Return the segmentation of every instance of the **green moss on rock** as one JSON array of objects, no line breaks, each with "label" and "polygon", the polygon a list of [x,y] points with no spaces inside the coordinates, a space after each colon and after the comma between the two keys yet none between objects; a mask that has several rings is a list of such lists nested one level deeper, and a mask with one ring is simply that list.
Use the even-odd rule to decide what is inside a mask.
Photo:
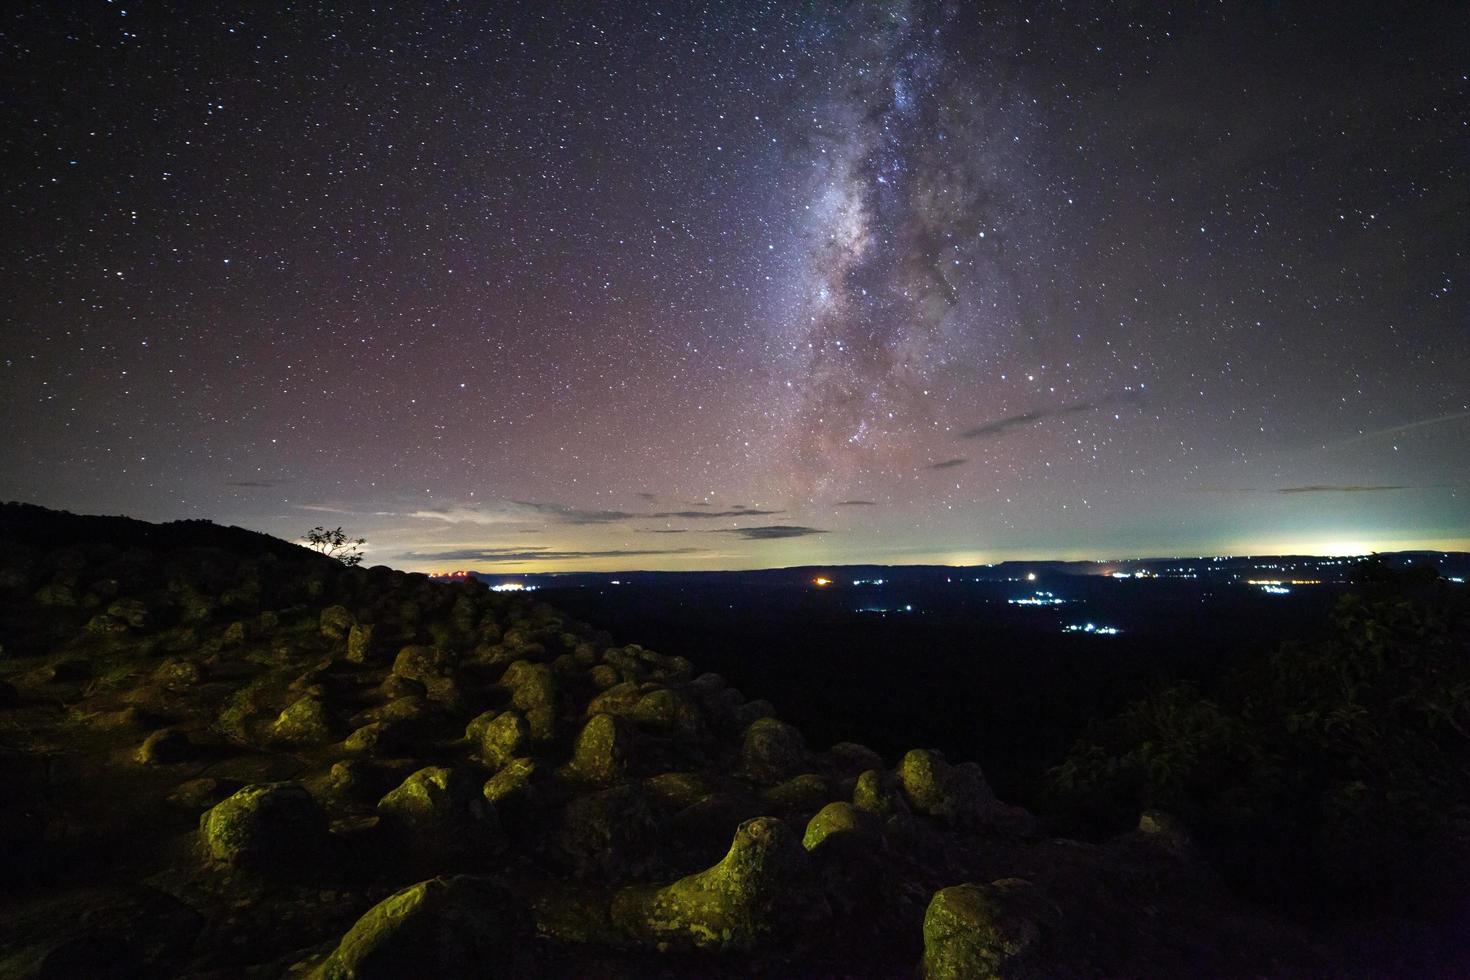
[{"label": "green moss on rock", "polygon": [[411,977],[433,977],[442,980],[520,976],[532,970],[532,928],[529,916],[506,888],[492,879],[460,875],[435,878],[409,886],[372,907],[353,925],[314,975],[318,980],[400,980]]},{"label": "green moss on rock", "polygon": [[1032,883],[1013,877],[988,884],[964,884],[942,889],[934,895],[926,912],[923,928],[924,946],[922,973],[924,980],[997,980],[1022,974],[1024,966],[1057,925],[1059,912]]},{"label": "green moss on rock", "polygon": [[208,855],[216,861],[252,868],[267,868],[309,855],[326,839],[328,822],[324,811],[303,787],[293,781],[248,785],[204,813],[200,821],[200,834]]},{"label": "green moss on rock", "polygon": [[775,818],[761,817],[742,822],[725,857],[717,865],[661,888],[630,888],[616,894],[611,908],[615,925],[636,939],[655,944],[727,951],[749,950],[778,933],[805,931],[829,912],[824,898],[810,886],[810,868],[807,855],[788,826]]}]

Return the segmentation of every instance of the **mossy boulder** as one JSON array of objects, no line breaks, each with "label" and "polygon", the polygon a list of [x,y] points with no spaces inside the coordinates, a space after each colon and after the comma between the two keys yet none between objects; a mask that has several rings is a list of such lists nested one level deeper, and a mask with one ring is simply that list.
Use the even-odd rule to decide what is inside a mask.
[{"label": "mossy boulder", "polygon": [[323,609],[319,618],[319,628],[321,635],[334,642],[345,641],[351,628],[355,623],[355,619],[350,611],[346,607],[339,605],[332,605]]},{"label": "mossy boulder", "polygon": [[816,850],[829,840],[840,836],[864,838],[870,837],[874,831],[875,816],[846,802],[838,801],[827,804],[807,824],[802,841],[803,847],[810,852]]},{"label": "mossy boulder", "polygon": [[414,772],[379,801],[377,808],[385,829],[399,837],[414,852],[438,856],[463,855],[499,843],[499,827],[496,815],[469,774],[457,768],[430,766]]},{"label": "mossy boulder", "polygon": [[1059,912],[1034,885],[1025,880],[1012,878],[985,884],[964,884],[942,889],[934,895],[926,911],[923,928],[924,948],[921,973],[924,980],[987,980],[1033,974],[1025,967],[1059,923]]},{"label": "mossy boulder", "polygon": [[151,625],[152,616],[148,606],[139,599],[122,599],[110,604],[107,609],[107,615],[126,624],[130,628],[141,631],[146,629]]},{"label": "mossy boulder", "polygon": [[853,794],[853,804],[859,809],[882,818],[910,814],[910,810],[897,777],[884,771],[871,769],[861,773],[857,778]]},{"label": "mossy boulder", "polygon": [[327,838],[328,824],[326,814],[307,790],[293,781],[247,785],[203,814],[200,821],[200,835],[208,855],[218,862],[259,869],[270,868],[305,858],[316,852]]},{"label": "mossy boulder", "polygon": [[556,734],[559,689],[554,672],[548,665],[520,660],[511,663],[500,683],[512,691],[512,704],[524,713],[534,739],[544,741],[553,739]]},{"label": "mossy boulder", "polygon": [[815,773],[803,773],[766,790],[761,798],[772,807],[781,812],[803,811],[809,813],[820,808],[833,797],[827,778]]},{"label": "mossy boulder", "polygon": [[184,732],[175,728],[164,728],[150,733],[133,755],[137,762],[148,765],[167,765],[186,761],[197,755],[197,749]]},{"label": "mossy boulder", "polygon": [[370,624],[354,623],[348,632],[346,657],[349,662],[360,664],[372,663],[378,651],[377,638],[377,627]]},{"label": "mossy boulder", "polygon": [[528,812],[535,802],[536,791],[535,782],[538,770],[537,762],[529,758],[519,757],[507,760],[501,767],[482,787],[482,794],[504,821],[513,823]]},{"label": "mossy boulder", "polygon": [[896,773],[913,811],[939,819],[957,829],[974,829],[983,824],[998,803],[977,764],[950,765],[937,750],[913,750],[905,754]]},{"label": "mossy boulder", "polygon": [[659,845],[659,827],[640,788],[629,784],[574,797],[566,806],[557,825],[556,842],[570,873],[582,877],[589,876],[615,878],[638,874],[647,868]]},{"label": "mossy boulder", "polygon": [[611,784],[625,777],[629,770],[633,753],[631,734],[619,718],[606,714],[599,714],[590,719],[583,728],[575,743],[569,771],[576,778],[603,784]]},{"label": "mossy boulder", "polygon": [[498,768],[510,759],[524,753],[530,742],[531,736],[530,727],[523,715],[516,710],[507,710],[490,719],[481,729],[477,747],[482,760],[493,768]]},{"label": "mossy boulder", "polygon": [[613,923],[634,939],[659,945],[728,951],[749,950],[782,933],[798,934],[811,928],[829,913],[825,899],[811,886],[811,870],[806,853],[787,824],[768,816],[742,822],[725,857],[717,865],[659,888],[631,888],[620,891],[612,902]]},{"label": "mossy boulder", "polygon": [[660,805],[675,809],[682,809],[696,803],[710,794],[710,784],[701,776],[695,773],[683,772],[669,772],[650,777],[642,782],[651,798]]},{"label": "mossy boulder", "polygon": [[530,917],[508,889],[492,879],[459,875],[435,878],[409,886],[370,908],[350,929],[313,975],[318,980],[398,980],[409,977],[431,977],[447,980],[521,976],[534,970],[531,954],[533,938]]},{"label": "mossy boulder", "polygon": [[401,648],[394,660],[391,669],[392,674],[420,682],[431,689],[435,683],[448,675],[452,666],[447,655],[440,648],[424,645],[412,645]]},{"label": "mossy boulder", "polygon": [[744,731],[741,752],[741,767],[744,773],[761,782],[774,783],[794,776],[807,767],[807,748],[804,738],[795,727],[770,717],[761,717],[752,722]]},{"label": "mossy boulder", "polygon": [[884,765],[883,759],[877,752],[861,744],[850,742],[843,742],[832,745],[827,754],[835,770],[842,775],[855,776],[865,771],[882,769]]},{"label": "mossy boulder", "polygon": [[629,712],[629,717],[638,724],[654,730],[678,735],[682,737],[696,739],[703,736],[705,728],[702,710],[692,698],[680,691],[668,688],[658,688],[641,695]]},{"label": "mossy boulder", "polygon": [[338,725],[325,703],[320,698],[308,696],[300,698],[283,710],[272,725],[271,732],[274,739],[281,742],[296,745],[320,744],[331,741],[334,737]]}]

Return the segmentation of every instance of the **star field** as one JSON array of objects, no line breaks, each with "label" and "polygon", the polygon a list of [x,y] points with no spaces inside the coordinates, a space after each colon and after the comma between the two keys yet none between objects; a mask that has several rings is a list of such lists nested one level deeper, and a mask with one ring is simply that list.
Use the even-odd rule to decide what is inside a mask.
[{"label": "star field", "polygon": [[1470,11],[1450,3],[1368,12],[1309,4],[1115,7],[1034,3],[250,5],[223,15],[206,4],[19,3],[0,16],[5,88],[0,253],[0,498],[159,520],[200,516],[293,537],[322,522],[369,538],[368,561],[420,568],[720,568],[827,562],[982,561],[1013,557],[1470,547]]}]

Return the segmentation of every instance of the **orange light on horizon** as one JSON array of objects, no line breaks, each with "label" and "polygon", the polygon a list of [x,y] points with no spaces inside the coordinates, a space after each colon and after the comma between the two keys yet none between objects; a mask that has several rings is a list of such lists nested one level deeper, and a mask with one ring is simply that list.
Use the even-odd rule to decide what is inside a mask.
[{"label": "orange light on horizon", "polygon": [[831,584],[831,579],[824,577],[818,577],[814,579],[814,585],[820,587],[824,587]]}]

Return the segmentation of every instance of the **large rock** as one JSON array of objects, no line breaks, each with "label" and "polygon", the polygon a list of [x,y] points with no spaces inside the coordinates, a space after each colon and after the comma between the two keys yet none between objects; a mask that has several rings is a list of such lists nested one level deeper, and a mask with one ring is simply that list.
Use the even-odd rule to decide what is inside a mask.
[{"label": "large rock", "polygon": [[761,717],[752,722],[745,730],[741,749],[741,767],[746,774],[761,782],[774,783],[798,774],[806,768],[807,752],[804,738],[795,727],[770,717]]},{"label": "large rock", "polygon": [[808,857],[788,826],[775,818],[761,817],[742,822],[725,857],[715,866],[660,888],[630,888],[617,893],[612,904],[612,918],[618,927],[635,938],[653,944],[724,950],[749,950],[775,934],[807,932],[829,912],[824,897],[811,886]]},{"label": "large rock", "polygon": [[924,980],[997,980],[1022,974],[1027,963],[1058,924],[1059,912],[1034,885],[1022,879],[1005,879],[989,884],[962,884],[936,892],[926,912],[923,929],[924,943],[922,974]]},{"label": "large rock", "polygon": [[200,821],[200,835],[209,856],[220,862],[259,869],[276,866],[311,856],[327,839],[328,819],[314,798],[301,785],[291,782],[247,785],[203,814]]},{"label": "large rock", "polygon": [[525,714],[533,739],[545,741],[555,737],[557,720],[558,688],[554,673],[548,665],[519,660],[509,665],[500,683],[512,691],[512,703]]},{"label": "large rock", "polygon": [[347,634],[347,649],[346,656],[347,660],[354,663],[363,664],[371,662],[377,650],[376,643],[376,627],[370,624],[354,623]]},{"label": "large rock", "polygon": [[903,757],[898,768],[898,776],[906,797],[914,811],[936,818],[955,828],[970,830],[993,822],[1003,809],[996,799],[978,766],[973,763],[950,765],[939,752],[930,750],[912,750]]},{"label": "large rock", "polygon": [[377,808],[386,829],[395,834],[413,851],[433,856],[466,854],[498,843],[499,827],[495,812],[482,795],[474,780],[461,770],[434,766],[417,770],[380,800]]},{"label": "large rock", "polygon": [[523,976],[532,971],[532,926],[528,915],[506,888],[492,879],[466,876],[433,878],[405,888],[369,909],[352,927],[314,975],[321,980],[398,980],[409,977],[433,977],[442,980]]},{"label": "large rock", "polygon": [[557,827],[557,843],[572,873],[578,876],[623,877],[637,874],[646,869],[659,844],[659,828],[641,790],[630,784],[575,797],[567,806]]},{"label": "large rock", "polygon": [[599,714],[589,720],[577,738],[570,767],[571,773],[577,778],[604,784],[611,784],[625,777],[629,771],[632,752],[632,736],[619,720],[611,715]]},{"label": "large rock", "polygon": [[802,841],[803,847],[810,852],[817,849],[830,839],[866,838],[873,833],[875,817],[847,802],[840,801],[827,804],[808,822]]},{"label": "large rock", "polygon": [[355,621],[350,611],[341,605],[333,605],[322,610],[319,620],[319,626],[321,634],[332,641],[339,642],[344,641]]},{"label": "large rock", "polygon": [[481,757],[491,768],[498,768],[514,757],[523,754],[530,741],[530,728],[524,716],[516,710],[508,710],[497,715],[484,724],[479,730],[478,749]]},{"label": "large rock", "polygon": [[300,698],[282,711],[272,726],[272,735],[276,740],[290,744],[304,745],[325,743],[333,739],[337,724],[324,702],[318,698],[309,696]]}]

